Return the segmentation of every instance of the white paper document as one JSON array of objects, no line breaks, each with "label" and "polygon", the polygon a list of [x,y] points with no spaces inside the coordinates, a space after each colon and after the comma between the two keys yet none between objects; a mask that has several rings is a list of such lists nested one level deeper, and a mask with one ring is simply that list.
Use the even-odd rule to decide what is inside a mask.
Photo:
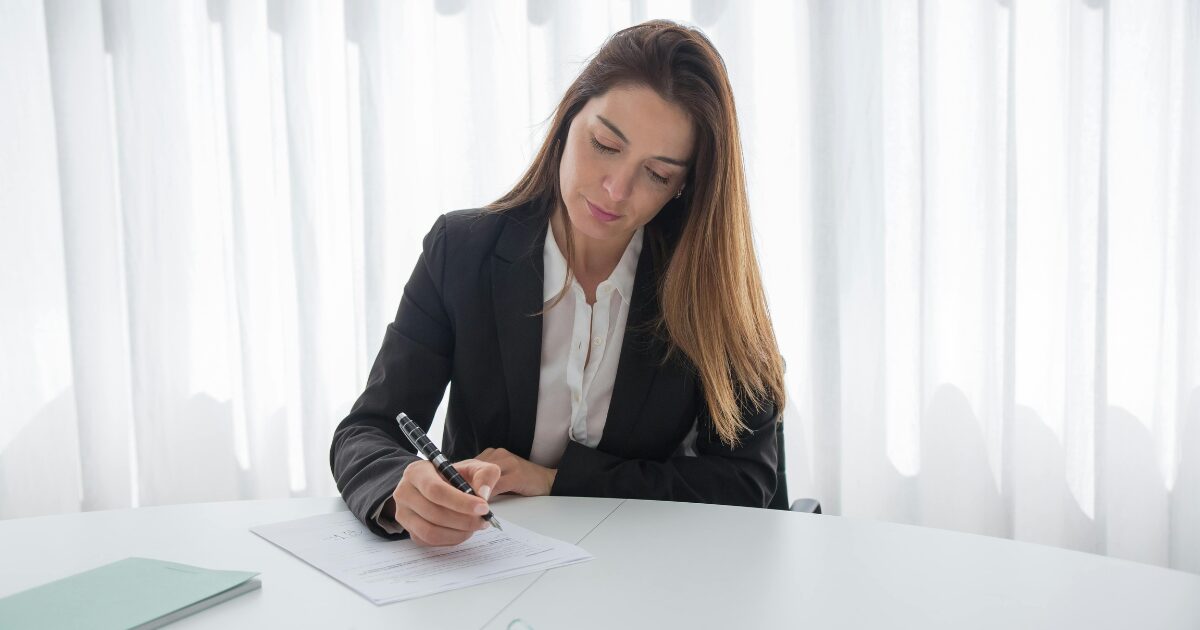
[{"label": "white paper document", "polygon": [[501,522],[503,532],[491,527],[477,532],[463,544],[449,547],[427,547],[410,540],[393,541],[377,537],[348,510],[292,521],[253,527],[251,531],[336,579],[378,605],[405,600],[454,589],[590,560],[592,556],[579,547],[532,532],[507,521]]}]

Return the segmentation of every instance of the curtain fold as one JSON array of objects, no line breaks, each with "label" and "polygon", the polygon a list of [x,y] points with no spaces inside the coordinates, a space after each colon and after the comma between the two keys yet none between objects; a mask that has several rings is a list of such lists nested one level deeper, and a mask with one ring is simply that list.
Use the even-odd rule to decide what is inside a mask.
[{"label": "curtain fold", "polygon": [[487,204],[511,187],[533,157],[558,98],[608,33],[656,16],[702,27],[723,54],[735,90],[759,254],[777,335],[787,363],[790,490],[822,501],[826,512],[933,526],[1049,544],[1200,572],[1200,3],[1193,0],[871,0],[735,3],[724,0],[523,1],[377,0],[9,0],[0,4],[0,310],[0,518],[193,501],[334,494],[327,459],[330,435],[360,390],[429,227],[441,212]]}]

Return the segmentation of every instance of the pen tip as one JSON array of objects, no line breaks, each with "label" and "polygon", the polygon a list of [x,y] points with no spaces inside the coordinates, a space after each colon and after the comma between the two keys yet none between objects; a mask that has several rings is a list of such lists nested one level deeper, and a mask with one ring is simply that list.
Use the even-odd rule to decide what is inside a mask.
[{"label": "pen tip", "polygon": [[489,519],[492,526],[501,531],[503,531],[503,529],[500,525],[497,519],[493,518]]}]

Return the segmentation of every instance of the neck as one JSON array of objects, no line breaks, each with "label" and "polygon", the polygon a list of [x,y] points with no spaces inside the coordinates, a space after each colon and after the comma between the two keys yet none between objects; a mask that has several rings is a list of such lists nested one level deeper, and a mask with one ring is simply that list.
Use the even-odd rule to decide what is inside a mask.
[{"label": "neck", "polygon": [[564,220],[562,212],[555,212],[551,219],[551,229],[553,229],[556,242],[565,248],[565,229],[570,229],[574,251],[567,262],[569,267],[576,277],[595,278],[606,278],[611,275],[621,258],[633,235],[633,232],[613,239],[603,240],[595,239],[582,233],[571,225],[569,219]]}]

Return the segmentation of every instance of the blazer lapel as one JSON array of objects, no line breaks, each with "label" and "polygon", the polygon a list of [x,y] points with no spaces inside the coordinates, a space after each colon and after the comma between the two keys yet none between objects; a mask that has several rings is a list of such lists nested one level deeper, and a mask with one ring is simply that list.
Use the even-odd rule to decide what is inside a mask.
[{"label": "blazer lapel", "polygon": [[528,459],[532,445],[536,416],[542,340],[543,254],[546,224],[544,217],[514,209],[508,213],[509,219],[497,242],[492,261],[492,295],[505,382],[510,408],[510,415],[506,441],[513,453]]},{"label": "blazer lapel", "polygon": [[651,243],[647,240],[638,261],[632,298],[604,431],[598,449],[606,452],[631,451],[630,440],[648,393],[659,370],[662,348],[649,329],[658,310]]}]

